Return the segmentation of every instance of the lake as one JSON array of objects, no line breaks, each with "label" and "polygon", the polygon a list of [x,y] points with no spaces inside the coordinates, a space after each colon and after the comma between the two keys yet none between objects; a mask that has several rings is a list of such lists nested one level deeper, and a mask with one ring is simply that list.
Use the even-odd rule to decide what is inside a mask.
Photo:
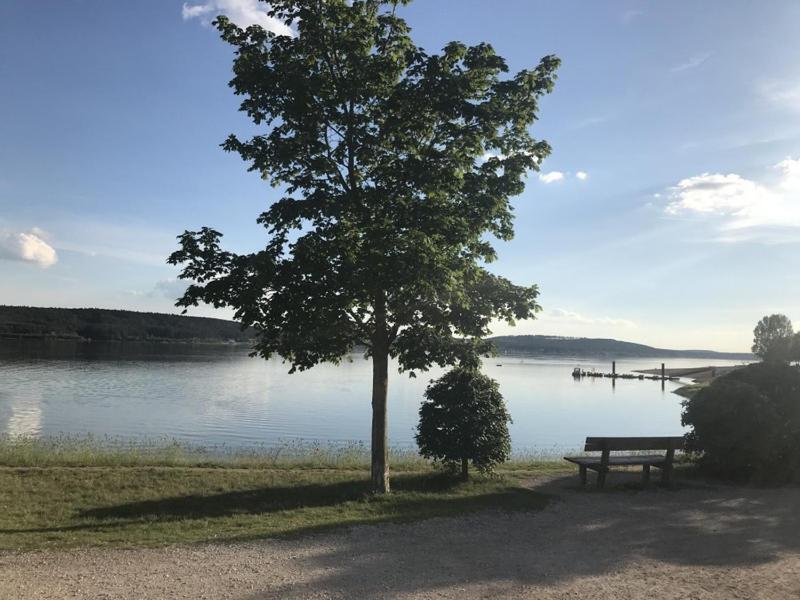
[{"label": "lake", "polygon": [[[138,344],[86,344],[1,341],[0,346],[0,434],[39,436],[66,434],[88,434],[129,439],[170,438],[195,445],[234,448],[316,442],[334,444],[369,441],[371,365],[358,354],[340,365],[321,365],[305,372],[289,375],[282,361],[250,358],[242,347]],[[514,451],[551,453],[580,447],[586,435],[680,435],[681,398],[671,392],[680,384],[649,381],[572,379],[573,367],[610,371],[610,358],[585,359],[524,356],[503,356],[484,361],[485,373],[498,380],[514,422],[510,427]],[[389,382],[389,434],[392,447],[412,448],[419,407],[426,384],[444,371],[438,368],[413,378],[397,373],[395,364]],[[657,358],[617,360],[617,372],[660,367],[686,367],[713,364],[709,359],[661,359]],[[715,360],[714,365],[738,364],[734,361]]]}]

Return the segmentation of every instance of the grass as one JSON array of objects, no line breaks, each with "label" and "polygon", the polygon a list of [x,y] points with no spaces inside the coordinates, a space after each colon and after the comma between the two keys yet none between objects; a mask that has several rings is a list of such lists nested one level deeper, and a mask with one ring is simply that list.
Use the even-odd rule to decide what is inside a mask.
[{"label": "grass", "polygon": [[461,514],[487,509],[510,510],[539,510],[547,504],[549,498],[525,487],[522,481],[537,474],[564,472],[565,465],[528,458],[513,461],[492,477],[479,477],[464,483],[438,471],[419,457],[401,453],[393,467],[393,493],[384,497],[369,494],[369,473],[365,455],[355,447],[334,452],[321,448],[303,455],[302,451],[266,454],[233,452],[221,455],[178,445],[130,448],[110,446],[88,438],[59,438],[41,441],[16,438],[0,438],[0,552],[86,545],[129,546],[240,540],[299,535],[347,525],[408,521]]}]

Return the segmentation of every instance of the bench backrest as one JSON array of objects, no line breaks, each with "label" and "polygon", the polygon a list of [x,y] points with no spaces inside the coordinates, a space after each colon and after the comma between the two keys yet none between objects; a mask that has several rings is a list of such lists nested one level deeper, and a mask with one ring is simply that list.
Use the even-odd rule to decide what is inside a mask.
[{"label": "bench backrest", "polygon": [[680,450],[684,449],[685,439],[681,436],[673,437],[587,437],[584,450],[587,451],[622,451],[645,450]]}]

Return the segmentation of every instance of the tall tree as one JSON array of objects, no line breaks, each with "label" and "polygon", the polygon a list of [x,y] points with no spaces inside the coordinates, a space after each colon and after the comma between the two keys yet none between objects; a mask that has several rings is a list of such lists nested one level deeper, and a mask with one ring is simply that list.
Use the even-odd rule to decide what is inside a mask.
[{"label": "tall tree", "polygon": [[795,362],[800,363],[800,332],[797,332],[792,336],[791,341],[791,345],[789,355],[789,360]]},{"label": "tall tree", "polygon": [[767,361],[788,361],[792,343],[793,329],[791,321],[784,314],[773,314],[764,317],[759,321],[754,330],[754,340],[752,348],[752,352],[761,359]]},{"label": "tall tree", "polygon": [[507,63],[487,44],[471,46],[452,41],[438,54],[429,54],[413,43],[408,26],[395,9],[408,0],[273,0],[270,15],[296,28],[297,36],[276,36],[255,25],[243,30],[221,16],[215,23],[223,39],[235,48],[233,90],[243,97],[241,108],[262,131],[246,141],[231,135],[222,147],[240,154],[251,169],[286,193],[257,218],[269,233],[264,249],[241,255],[221,250],[219,231],[206,227],[179,235],[180,247],[168,261],[183,266],[181,277],[192,282],[177,305],[187,307],[203,302],[235,309],[235,318],[257,330],[255,352],[265,358],[278,354],[291,364],[291,371],[307,369],[322,361],[338,362],[360,344],[373,362],[372,483],[375,491],[388,493],[387,432],[388,362],[394,356],[401,370],[424,370],[434,364],[473,363],[492,348],[484,339],[494,318],[510,322],[535,316],[538,287],[516,285],[484,268],[496,256],[489,237],[509,240],[513,234],[510,197],[523,192],[525,175],[550,153],[549,145],[530,136],[540,97],[552,90],[559,59],[546,55],[535,68],[507,77]]}]

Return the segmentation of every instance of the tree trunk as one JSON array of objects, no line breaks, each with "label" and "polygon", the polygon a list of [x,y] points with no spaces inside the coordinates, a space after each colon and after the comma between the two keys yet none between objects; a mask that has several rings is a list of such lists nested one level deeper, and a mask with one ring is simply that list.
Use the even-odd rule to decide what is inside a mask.
[{"label": "tree trunk", "polygon": [[386,299],[382,291],[376,295],[374,307],[375,328],[372,338],[372,356],[373,370],[371,452],[371,474],[372,492],[377,493],[390,493],[388,465],[387,412],[389,340],[386,319]]},{"label": "tree trunk", "polygon": [[372,415],[371,456],[371,473],[372,489],[374,493],[390,493],[388,461],[387,415],[388,373],[388,349],[374,347],[372,360],[373,364]]},{"label": "tree trunk", "polygon": [[461,473],[462,479],[467,480],[468,480],[469,476],[468,469],[468,459],[466,458],[462,458],[461,461]]}]

